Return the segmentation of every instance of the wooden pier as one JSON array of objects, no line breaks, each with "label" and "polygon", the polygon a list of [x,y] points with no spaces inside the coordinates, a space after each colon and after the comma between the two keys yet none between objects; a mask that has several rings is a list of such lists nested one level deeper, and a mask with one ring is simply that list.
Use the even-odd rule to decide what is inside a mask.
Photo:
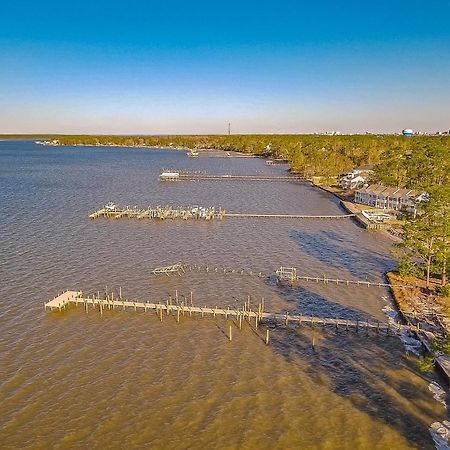
[{"label": "wooden pier", "polygon": [[247,213],[225,213],[223,217],[230,218],[271,218],[294,219],[344,219],[349,218],[354,216],[354,214],[325,215],[311,215],[289,214],[269,214]]},{"label": "wooden pier", "polygon": [[178,323],[183,316],[203,318],[221,318],[227,320],[233,320],[241,329],[243,320],[255,325],[256,330],[259,324],[270,323],[289,325],[308,325],[312,327],[328,327],[358,332],[362,330],[370,330],[387,335],[396,334],[404,330],[419,332],[419,327],[397,323],[395,325],[378,321],[360,320],[350,320],[342,318],[335,318],[317,317],[298,314],[283,313],[270,313],[264,311],[264,300],[256,306],[257,310],[252,310],[249,298],[240,309],[233,309],[221,307],[202,307],[193,305],[192,294],[187,302],[179,302],[177,292],[174,298],[170,297],[165,303],[155,303],[120,299],[114,299],[113,295],[104,299],[97,296],[85,297],[81,291],[66,291],[52,300],[44,304],[45,310],[55,310],[62,311],[70,305],[83,305],[87,313],[89,307],[98,309],[101,315],[107,310],[129,310],[145,312],[154,312],[162,322],[164,316],[175,316]]},{"label": "wooden pier", "polygon": [[306,178],[290,175],[244,175],[222,174],[214,175],[216,174],[207,174],[191,173],[172,169],[169,171],[164,171],[160,174],[159,179],[161,181],[232,181],[276,181],[299,182],[309,182],[310,180]]},{"label": "wooden pier", "polygon": [[190,219],[205,220],[221,219],[225,217],[225,211],[221,208],[196,206],[190,207],[185,207],[161,206],[142,208],[126,206],[122,207],[110,202],[102,208],[90,214],[89,218],[93,219],[102,218],[111,218],[118,219],[122,218],[135,219],[154,219],[158,220],[173,219],[179,219],[188,220]]},{"label": "wooden pier", "polygon": [[88,216],[92,219],[103,218],[111,218],[118,219],[122,218],[133,219],[154,219],[158,220],[173,219],[181,219],[186,220],[193,219],[209,221],[215,219],[221,220],[225,218],[250,218],[273,219],[345,219],[355,216],[351,214],[325,215],[278,214],[239,213],[228,213],[220,207],[205,207],[197,206],[187,207],[161,206],[142,208],[126,206],[122,207],[111,202]]},{"label": "wooden pier", "polygon": [[372,287],[370,286],[379,287],[398,287],[407,288],[411,289],[417,287],[412,285],[402,285],[386,283],[365,281],[366,280],[348,280],[333,278],[324,277],[302,276],[297,276],[297,269],[293,267],[282,267],[278,268],[275,273],[277,277],[278,281],[286,281],[293,282],[302,280],[303,281],[307,281],[319,283],[341,285],[354,285]]},{"label": "wooden pier", "polygon": [[78,298],[82,296],[82,291],[73,291],[67,290],[55,297],[51,300],[45,304],[45,309],[56,310],[60,311],[65,308],[71,303],[76,303]]},{"label": "wooden pier", "polygon": [[365,280],[354,280],[331,278],[324,276],[320,277],[310,276],[299,276],[295,267],[281,267],[274,272],[263,271],[248,269],[240,269],[225,267],[202,265],[191,265],[180,261],[175,264],[162,267],[158,267],[152,270],[151,274],[158,275],[163,274],[168,276],[172,274],[182,275],[187,272],[195,271],[199,272],[212,273],[233,274],[258,277],[261,278],[268,278],[275,275],[277,282],[281,282],[285,281],[292,283],[299,281],[303,281],[327,284],[331,284],[339,286],[360,286],[385,288],[400,287],[410,289],[416,288],[418,286],[410,285],[404,285],[379,282],[373,282]]}]

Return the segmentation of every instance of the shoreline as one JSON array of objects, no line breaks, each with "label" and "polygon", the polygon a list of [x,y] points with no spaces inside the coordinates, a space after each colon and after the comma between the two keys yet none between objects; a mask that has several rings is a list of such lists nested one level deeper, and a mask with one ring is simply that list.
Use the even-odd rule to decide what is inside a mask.
[{"label": "shoreline", "polygon": [[[406,324],[417,327],[417,331],[414,334],[426,350],[434,359],[434,366],[445,379],[446,383],[450,388],[450,355],[442,354],[437,354],[433,348],[433,343],[435,336],[431,331],[427,331],[427,324],[423,321],[411,315],[404,307],[405,300],[403,290],[402,288],[395,286],[390,286],[389,291],[393,299],[396,308],[399,313],[401,318]],[[397,283],[396,282],[397,272],[388,271],[384,274],[390,285]]]},{"label": "shoreline", "polygon": [[188,152],[192,151],[203,152],[231,152],[235,155],[225,156],[228,157],[261,158],[267,158],[267,156],[260,154],[240,152],[236,150],[229,150],[206,148],[175,147],[171,146],[143,145],[126,145],[109,143],[105,144],[98,143],[96,144],[68,144],[54,143],[43,141],[33,141],[38,145],[52,147],[104,147],[127,148],[157,149],[164,150],[183,151]]}]

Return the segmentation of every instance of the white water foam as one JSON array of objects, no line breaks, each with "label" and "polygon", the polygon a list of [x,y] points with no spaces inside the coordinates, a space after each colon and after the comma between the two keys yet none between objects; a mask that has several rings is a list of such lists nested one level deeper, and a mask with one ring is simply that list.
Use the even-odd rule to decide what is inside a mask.
[{"label": "white water foam", "polygon": [[421,342],[415,337],[413,333],[407,330],[402,330],[400,334],[400,338],[405,347],[407,351],[412,353],[417,356],[422,356],[423,352],[423,348]]},{"label": "white water foam", "polygon": [[[405,347],[406,351],[412,353],[417,356],[422,356],[422,345],[420,341],[415,337],[413,333],[407,330],[402,330],[400,333],[400,338]],[[382,310],[387,317],[390,324],[398,324],[399,312],[389,304],[388,300],[384,295],[383,299],[386,303]]]},{"label": "white water foam", "polygon": [[446,398],[447,394],[445,390],[437,382],[433,381],[432,381],[429,386],[429,390],[433,393],[433,397],[438,401],[446,406]]},{"label": "white water foam", "polygon": [[436,422],[431,425],[430,429],[430,433],[432,437],[435,444],[437,450],[450,450],[450,446],[449,442],[450,438],[450,422],[446,420],[442,422]]}]

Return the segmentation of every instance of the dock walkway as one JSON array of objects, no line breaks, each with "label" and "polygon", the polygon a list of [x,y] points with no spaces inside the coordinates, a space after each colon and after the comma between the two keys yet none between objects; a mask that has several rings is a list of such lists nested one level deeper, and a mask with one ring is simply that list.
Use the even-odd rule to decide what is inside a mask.
[{"label": "dock walkway", "polygon": [[89,218],[93,219],[104,218],[110,218],[119,219],[123,218],[130,219],[155,219],[159,220],[172,219],[179,219],[188,220],[193,219],[210,221],[214,219],[235,218],[252,218],[275,219],[346,219],[354,216],[354,214],[320,215],[284,214],[233,213],[228,213],[220,207],[198,207],[200,206],[185,207],[161,206],[142,208],[126,206],[124,207],[111,203],[90,214]]},{"label": "dock walkway", "polygon": [[82,304],[87,311],[89,306],[98,308],[102,315],[104,310],[111,310],[115,309],[141,311],[145,312],[154,311],[162,321],[164,315],[175,315],[179,323],[180,316],[215,317],[235,320],[241,324],[242,320],[253,321],[257,329],[259,323],[272,322],[285,324],[286,326],[290,323],[301,325],[319,326],[326,327],[344,328],[349,331],[371,330],[388,335],[399,333],[404,330],[417,332],[419,327],[408,325],[383,323],[378,321],[360,320],[349,320],[342,318],[317,317],[298,314],[286,314],[265,312],[263,303],[258,305],[258,310],[253,312],[247,304],[241,309],[234,309],[217,307],[200,307],[182,303],[172,304],[171,298],[165,303],[156,303],[109,298],[103,299],[94,296],[90,297],[84,297],[81,291],[67,291],[52,300],[44,304],[45,310],[63,310],[70,304]]},{"label": "dock walkway", "polygon": [[274,272],[261,271],[248,269],[241,269],[204,265],[191,265],[180,261],[175,264],[156,268],[152,270],[152,274],[157,275],[164,275],[168,276],[172,274],[181,275],[185,273],[194,271],[198,272],[213,273],[233,274],[258,277],[259,278],[268,278],[275,274],[277,282],[281,282],[285,281],[292,283],[299,281],[303,281],[327,284],[331,284],[339,286],[360,286],[384,288],[400,287],[408,289],[414,289],[418,287],[413,285],[395,284],[381,282],[362,280],[354,280],[333,278],[312,276],[299,276],[296,268],[292,267],[281,267]]},{"label": "dock walkway", "polygon": [[298,219],[344,219],[349,218],[354,216],[354,214],[325,215],[311,215],[289,214],[269,214],[247,213],[225,213],[224,216],[226,218],[275,218]]},{"label": "dock walkway", "polygon": [[178,177],[167,178],[167,177],[160,178],[160,180],[165,181],[235,181],[276,181],[299,182],[309,182],[310,180],[303,178],[294,176],[282,175],[278,176],[274,175],[236,175],[226,174],[218,175],[194,174],[179,172]]}]

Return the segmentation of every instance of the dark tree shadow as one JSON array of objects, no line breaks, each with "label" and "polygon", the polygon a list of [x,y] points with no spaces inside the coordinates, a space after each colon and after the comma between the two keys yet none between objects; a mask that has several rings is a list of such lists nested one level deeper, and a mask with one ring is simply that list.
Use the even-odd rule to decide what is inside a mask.
[{"label": "dark tree shadow", "polygon": [[[301,326],[291,323],[288,327],[280,326],[272,328],[271,339],[272,348],[290,363],[297,365],[315,380],[326,383],[334,393],[350,401],[353,407],[394,428],[406,438],[413,448],[433,449],[434,445],[429,432],[429,425],[438,418],[430,403],[431,393],[424,389],[417,389],[417,383],[411,379],[419,376],[416,360],[408,356],[398,338],[370,331],[362,330],[358,333],[354,331],[336,330],[332,328]],[[289,294],[287,300],[292,306],[291,312],[308,314],[320,317],[338,316],[344,318],[376,321],[375,318],[359,310],[331,302],[321,296],[302,288],[302,305],[297,304],[295,295]],[[404,397],[411,403],[411,407],[406,407]],[[412,376],[401,376],[400,370]],[[288,293],[281,289],[281,296]],[[423,420],[419,415],[427,417]],[[305,298],[309,299],[305,304]]]},{"label": "dark tree shadow", "polygon": [[282,312],[288,312],[295,315],[299,314],[323,318],[336,318],[352,320],[358,320],[362,321],[371,318],[365,311],[349,307],[346,305],[332,301],[315,292],[308,290],[305,286],[297,285],[292,286],[281,282],[278,286],[277,292],[287,301],[288,307]]},{"label": "dark tree shadow", "polygon": [[[371,249],[370,250],[360,247],[356,244],[350,246],[347,239],[345,239],[336,232],[323,230],[313,233],[303,230],[294,230],[291,234],[292,238],[303,251],[325,264],[339,270],[345,269],[358,278],[364,279],[368,276],[367,269],[368,265],[374,268],[374,272],[379,273],[383,273],[389,268],[393,268],[393,262],[391,258],[383,252],[378,252]],[[360,260],[364,260],[364,264],[359,264]],[[318,274],[311,274],[316,276]]]}]

